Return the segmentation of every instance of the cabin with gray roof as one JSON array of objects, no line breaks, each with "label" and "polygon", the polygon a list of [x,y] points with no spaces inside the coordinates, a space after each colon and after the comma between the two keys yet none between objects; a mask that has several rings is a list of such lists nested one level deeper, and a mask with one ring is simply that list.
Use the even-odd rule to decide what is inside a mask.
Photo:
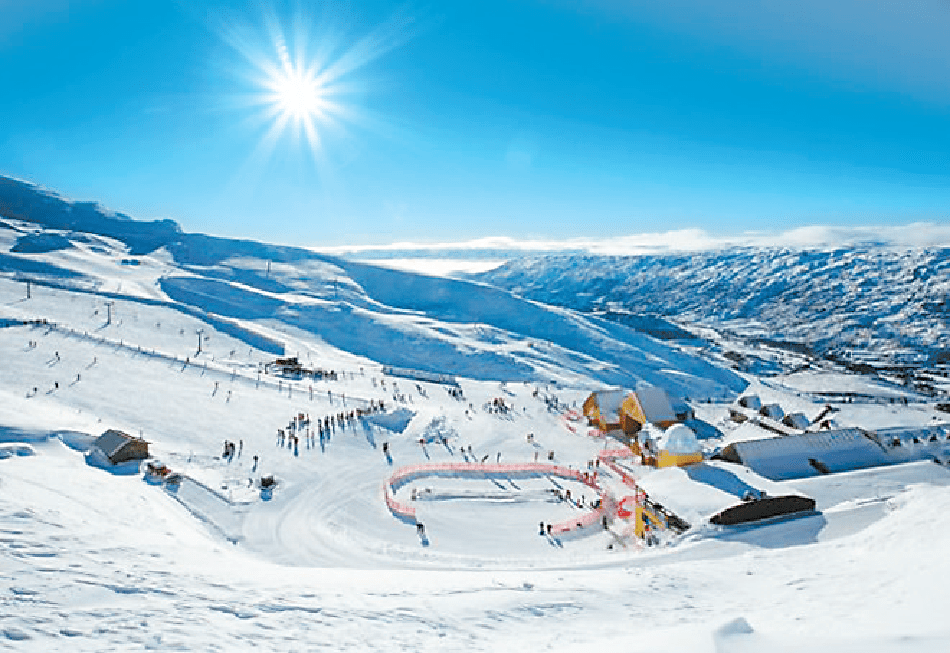
[{"label": "cabin with gray roof", "polygon": [[811,421],[802,412],[786,414],[781,423],[793,429],[804,431],[811,425]]},{"label": "cabin with gray roof", "polygon": [[117,464],[132,460],[143,460],[149,457],[148,444],[144,439],[135,437],[115,429],[108,429],[92,443],[94,448],[98,449],[111,464]]}]

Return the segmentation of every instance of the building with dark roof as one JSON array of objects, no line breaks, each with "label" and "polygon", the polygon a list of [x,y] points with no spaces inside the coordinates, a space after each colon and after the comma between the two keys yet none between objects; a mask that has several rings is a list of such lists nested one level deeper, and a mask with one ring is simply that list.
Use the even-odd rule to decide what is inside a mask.
[{"label": "building with dark roof", "polygon": [[99,450],[110,463],[115,464],[132,460],[141,460],[149,458],[148,443],[143,439],[132,436],[115,429],[111,429],[106,431],[94,441],[93,447]]}]

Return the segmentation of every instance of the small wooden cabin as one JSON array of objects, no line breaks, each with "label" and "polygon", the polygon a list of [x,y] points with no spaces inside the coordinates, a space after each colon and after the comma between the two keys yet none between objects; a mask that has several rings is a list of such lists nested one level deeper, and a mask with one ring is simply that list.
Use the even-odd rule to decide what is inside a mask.
[{"label": "small wooden cabin", "polygon": [[143,439],[132,436],[115,429],[109,429],[93,442],[93,446],[99,449],[112,465],[132,460],[141,460],[149,458],[148,443]]}]

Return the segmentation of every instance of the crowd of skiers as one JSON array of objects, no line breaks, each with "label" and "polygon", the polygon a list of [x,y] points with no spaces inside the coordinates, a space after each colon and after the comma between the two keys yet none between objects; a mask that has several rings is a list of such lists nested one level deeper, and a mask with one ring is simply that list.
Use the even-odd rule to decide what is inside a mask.
[{"label": "crowd of skiers", "polygon": [[[385,410],[385,402],[381,400],[371,400],[366,408],[356,408],[346,411],[341,411],[312,420],[309,414],[299,413],[292,418],[286,427],[277,430],[277,439],[276,443],[278,447],[292,449],[295,455],[299,455],[299,447],[302,438],[307,449],[316,448],[318,440],[321,447],[325,444],[338,429],[343,430],[353,427],[358,420],[368,416]],[[388,453],[388,446],[383,453]]]}]

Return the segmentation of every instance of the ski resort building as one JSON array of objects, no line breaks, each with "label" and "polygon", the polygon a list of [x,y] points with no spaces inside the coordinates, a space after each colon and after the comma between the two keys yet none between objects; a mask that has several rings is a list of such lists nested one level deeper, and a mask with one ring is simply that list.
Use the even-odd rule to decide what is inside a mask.
[{"label": "ski resort building", "polygon": [[656,463],[656,467],[683,466],[703,461],[702,449],[693,431],[683,424],[675,424],[665,431],[659,439],[657,444],[659,451]]},{"label": "ski resort building", "polygon": [[143,439],[132,436],[118,430],[112,429],[106,431],[94,441],[93,448],[98,450],[113,465],[132,460],[143,460],[149,458],[148,443]]},{"label": "ski resort building", "polygon": [[638,410],[635,405],[636,401],[634,393],[622,390],[594,391],[583,403],[582,409],[590,424],[597,427],[601,432],[621,431],[629,435],[635,434],[642,426],[642,421],[633,420],[628,417],[632,414],[636,414]]},{"label": "ski resort building", "polygon": [[758,396],[754,395],[747,395],[739,398],[738,402],[740,406],[753,410],[757,411],[763,406]]},{"label": "ski resort building", "polygon": [[804,414],[799,412],[800,413],[792,413],[785,416],[782,420],[782,424],[794,429],[804,431],[810,426],[811,422]]},{"label": "ski resort building", "polygon": [[271,374],[275,374],[296,377],[302,377],[305,371],[297,357],[290,357],[286,358],[278,358],[265,366],[266,371]]},{"label": "ski resort building", "polygon": [[649,423],[666,429],[678,421],[666,392],[662,388],[654,387],[645,387],[639,389],[634,393],[642,415],[645,420],[643,424]]},{"label": "ski resort building", "polygon": [[936,425],[928,427],[895,427],[878,429],[868,434],[873,438],[887,451],[889,457],[896,462],[906,462],[929,459],[946,464],[950,461],[950,425]]},{"label": "ski resort building", "polygon": [[885,448],[898,447],[905,447],[912,448],[916,445],[938,444],[947,441],[950,436],[950,428],[945,425],[928,427],[894,427],[877,429],[869,433]]},{"label": "ski resort building", "polygon": [[583,412],[590,424],[595,426],[604,432],[621,431],[628,435],[636,434],[646,425],[651,424],[664,428],[671,426],[679,421],[664,390],[656,387],[645,387],[633,392],[622,390],[601,391],[593,392],[583,403]]},{"label": "ski resort building", "polygon": [[779,404],[764,404],[759,410],[759,414],[763,416],[780,422],[784,417],[784,412]]},{"label": "ski resort building", "polygon": [[[638,486],[650,500],[640,502],[645,506],[643,525],[638,513],[638,536],[646,524],[655,530],[669,524],[668,515],[674,515],[680,524],[701,524],[707,522],[718,525],[729,526],[813,511],[817,502],[800,494],[789,494],[788,489],[742,466],[719,461],[711,461],[680,468],[659,469],[638,479]],[[662,511],[658,514],[651,509],[659,505]]]},{"label": "ski resort building", "polygon": [[892,464],[898,461],[889,456],[880,444],[861,429],[850,428],[837,430],[735,442],[725,447],[719,455],[723,460],[744,465],[763,477],[776,481],[816,476],[820,474],[848,471]]}]

